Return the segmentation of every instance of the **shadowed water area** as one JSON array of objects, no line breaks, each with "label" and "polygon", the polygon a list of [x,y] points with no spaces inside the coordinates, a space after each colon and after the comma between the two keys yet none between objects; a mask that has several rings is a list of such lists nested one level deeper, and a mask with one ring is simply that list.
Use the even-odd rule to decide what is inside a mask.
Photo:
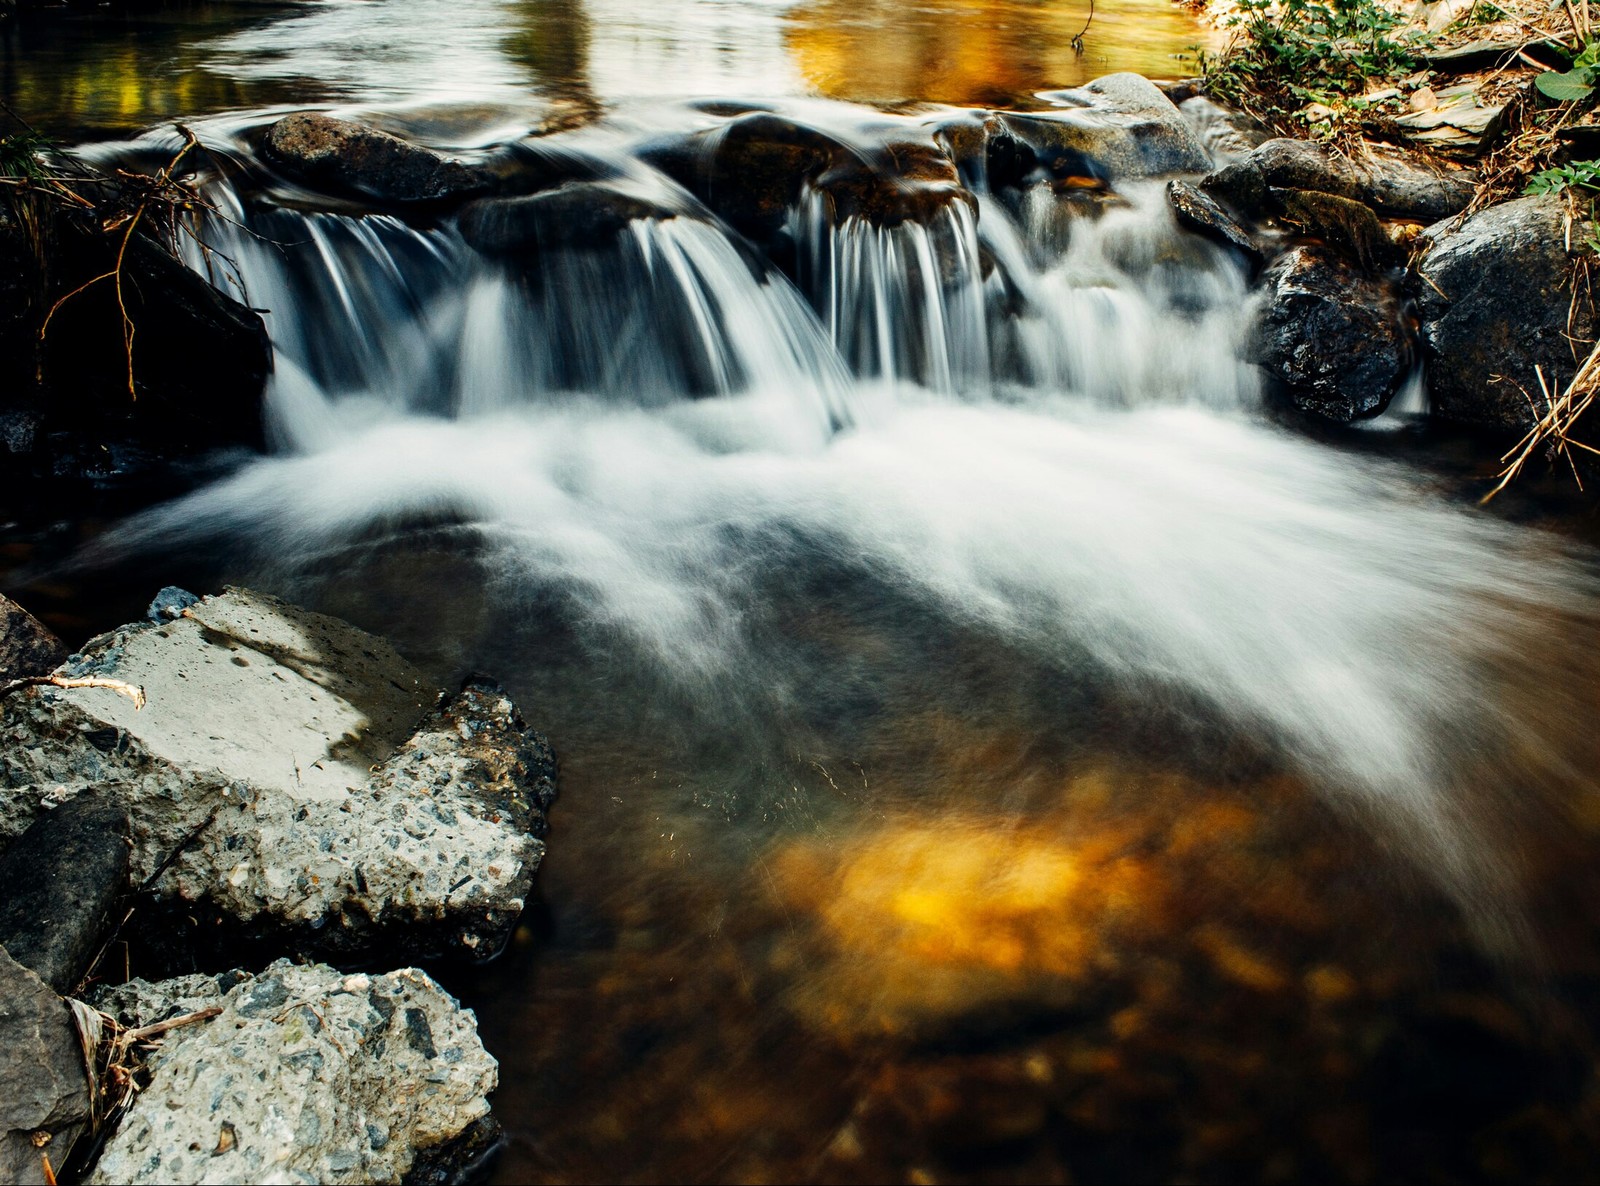
[{"label": "shadowed water area", "polygon": [[[110,624],[156,582],[247,582],[384,633],[441,682],[480,670],[501,679],[561,756],[561,784],[531,917],[497,964],[442,973],[473,1007],[501,1067],[502,1181],[1553,1180],[1591,1177],[1600,1160],[1596,1039],[1600,588],[1589,548],[1476,510],[1436,471],[1291,433],[1265,414],[1257,372],[1239,360],[1251,298],[1239,261],[1175,225],[1158,182],[1083,187],[970,149],[971,105],[1052,113],[1064,88],[1120,67],[1154,73],[1198,33],[1166,5],[1101,7],[1081,60],[1068,45],[1087,13],[1049,4],[451,4],[388,0],[218,14],[158,27],[173,58],[124,109],[67,69],[79,24],[51,26],[61,58],[5,75],[19,103],[98,134],[181,114],[209,147],[205,267],[267,314],[277,356],[267,415],[275,449],[181,498],[117,522],[63,523],[94,542],[60,566],[17,548],[18,580],[83,626]],[[330,103],[440,149],[591,185],[587,221],[382,213],[312,194],[261,158],[261,131],[289,104]],[[831,164],[778,201],[729,204],[715,162],[774,123]],[[170,155],[180,142],[166,127],[85,151],[101,162]],[[156,84],[221,80],[189,102]]]}]

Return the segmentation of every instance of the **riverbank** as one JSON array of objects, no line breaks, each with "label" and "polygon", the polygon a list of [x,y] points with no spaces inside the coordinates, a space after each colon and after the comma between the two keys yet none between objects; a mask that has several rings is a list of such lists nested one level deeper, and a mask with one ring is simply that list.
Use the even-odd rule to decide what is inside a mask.
[{"label": "riverbank", "polygon": [[[1558,10],[1523,4],[1428,3],[1412,5],[1365,0],[1341,6],[1260,4],[1218,0],[1196,6],[1207,21],[1231,35],[1223,51],[1203,58],[1202,90],[1246,113],[1260,131],[1316,142],[1340,175],[1291,179],[1297,186],[1364,198],[1383,221],[1368,220],[1370,243],[1382,229],[1413,276],[1404,292],[1418,306],[1435,410],[1446,417],[1525,431],[1504,456],[1491,496],[1531,468],[1566,467],[1580,487],[1593,470],[1592,425],[1587,417],[1600,376],[1591,275],[1600,245],[1592,225],[1600,172],[1589,156],[1600,147],[1589,58],[1594,32],[1586,5]],[[1361,175],[1378,156],[1407,162],[1471,187],[1471,200],[1449,221],[1423,232],[1361,190]],[[1341,238],[1360,231],[1319,199],[1320,215],[1281,208],[1272,212],[1315,236]],[[1437,325],[1457,297],[1478,307],[1456,311],[1452,328]],[[1280,346],[1278,372],[1295,383]]]}]

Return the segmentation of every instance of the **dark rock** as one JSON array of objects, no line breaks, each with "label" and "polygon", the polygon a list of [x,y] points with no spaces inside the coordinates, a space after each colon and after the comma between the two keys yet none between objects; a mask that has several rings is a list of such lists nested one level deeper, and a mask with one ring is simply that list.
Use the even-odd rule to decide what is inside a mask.
[{"label": "dark rock", "polygon": [[1281,138],[1268,141],[1202,180],[1201,187],[1247,213],[1260,214],[1269,211],[1272,190],[1309,190],[1365,202],[1383,216],[1433,221],[1463,210],[1473,195],[1473,175],[1463,170],[1427,169],[1410,163],[1396,155],[1376,150],[1355,161],[1335,157],[1320,145],[1296,139]]},{"label": "dark rock", "polygon": [[1085,160],[1096,176],[1103,175],[1112,180],[1202,172],[1211,166],[1211,157],[1172,101],[1151,82],[1138,74],[1122,73],[1102,77],[1080,88],[1044,93],[1039,97],[1063,109],[1029,114],[1006,114],[1003,118],[1007,128],[1033,148],[1042,161],[1055,157]]},{"label": "dark rock", "polygon": [[[930,133],[920,136],[901,131],[862,143],[846,143],[819,130],[773,114],[757,113],[736,118],[721,128],[690,139],[651,146],[643,156],[688,189],[722,219],[758,243],[770,244],[779,234],[806,191],[821,195],[831,221],[859,218],[879,226],[894,226],[909,221],[926,221],[957,202],[976,208],[976,200],[963,184],[960,170],[942,138]],[[982,127],[965,132],[965,151],[978,153],[986,132]]]},{"label": "dark rock", "polygon": [[117,922],[117,907],[128,891],[129,823],[125,810],[104,796],[83,795],[42,816],[0,856],[0,942],[17,962],[28,968],[60,994],[71,994],[80,984]]},{"label": "dark rock", "polygon": [[554,249],[582,249],[608,245],[634,220],[672,218],[681,210],[605,182],[572,182],[542,193],[523,197],[481,199],[464,208],[458,224],[464,239],[477,250],[493,255],[519,254]]},{"label": "dark rock", "polygon": [[0,1084],[0,1183],[44,1183],[44,1157],[54,1169],[60,1169],[90,1116],[89,1090],[82,1049],[68,1005],[40,979],[0,949]]},{"label": "dark rock", "polygon": [[1444,225],[1429,228],[1431,248],[1421,263],[1417,296],[1433,411],[1442,418],[1470,424],[1517,429],[1528,427],[1536,417],[1524,391],[1539,393],[1538,370],[1552,391],[1559,391],[1570,381],[1588,347],[1573,345],[1595,339],[1600,325],[1591,302],[1581,298],[1574,304],[1572,261],[1593,225],[1578,221],[1570,229],[1573,254],[1568,253],[1565,203],[1556,195],[1520,198],[1479,212],[1454,229]]},{"label": "dark rock", "polygon": [[735,229],[758,241],[769,241],[783,226],[805,187],[847,149],[836,139],[819,130],[775,114],[757,112],[739,117],[714,130],[694,137],[652,145],[640,155],[684,186]]},{"label": "dark rock", "polygon": [[1268,213],[1271,189],[1308,189],[1350,198],[1358,196],[1359,186],[1349,170],[1339,168],[1323,148],[1307,141],[1279,138],[1266,142],[1202,180],[1200,184],[1206,192],[1219,196],[1241,210],[1257,215]]},{"label": "dark rock", "polygon": [[1265,273],[1266,299],[1254,330],[1252,360],[1264,367],[1287,399],[1299,410],[1340,423],[1379,414],[1404,381],[1412,365],[1410,344],[1401,316],[1399,297],[1387,283],[1374,279],[1322,248],[1298,247],[1285,255]]},{"label": "dark rock", "polygon": [[891,227],[910,221],[926,223],[958,201],[969,206],[976,217],[976,199],[962,184],[958,168],[943,148],[932,140],[899,139],[875,145],[870,153],[838,153],[828,168],[815,179],[814,186],[827,200],[832,222],[858,217],[876,226]]},{"label": "dark rock", "polygon": [[1371,209],[1363,203],[1353,199],[1311,190],[1273,190],[1272,198],[1281,211],[1281,218],[1303,235],[1321,241],[1337,254],[1369,273],[1400,263],[1400,254]]},{"label": "dark rock", "polygon": [[51,631],[15,602],[0,593],[0,682],[48,674],[67,657],[67,649]]},{"label": "dark rock", "polygon": [[1263,253],[1243,227],[1206,194],[1189,183],[1175,179],[1168,182],[1167,191],[1168,199],[1179,224],[1214,241],[1238,251],[1254,266],[1259,267],[1263,261]]},{"label": "dark rock", "polygon": [[312,185],[353,192],[394,204],[440,203],[477,195],[491,189],[494,179],[482,170],[380,130],[313,111],[284,117],[267,129],[266,148],[269,157],[296,177]]}]

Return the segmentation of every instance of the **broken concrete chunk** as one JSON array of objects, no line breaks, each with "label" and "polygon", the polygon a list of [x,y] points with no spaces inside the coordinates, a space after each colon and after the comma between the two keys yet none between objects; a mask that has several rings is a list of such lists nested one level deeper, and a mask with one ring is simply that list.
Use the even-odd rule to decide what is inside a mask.
[{"label": "broken concrete chunk", "polygon": [[100,994],[96,1002],[126,1025],[147,1025],[217,1005],[220,1016],[171,1029],[147,1062],[152,1078],[112,1134],[88,1181],[96,1183],[304,1182],[309,1183],[399,1182],[427,1152],[448,1148],[465,1134],[493,1125],[486,1096],[497,1086],[497,1065],[478,1039],[475,1018],[423,972],[408,968],[382,975],[347,975],[324,965],[297,966],[281,960],[257,975],[193,976],[152,984],[137,980]]},{"label": "broken concrete chunk", "polygon": [[15,835],[46,808],[101,786],[129,813],[133,876],[142,882],[177,854],[151,891],[177,915],[225,923],[230,939],[264,938],[297,952],[356,957],[374,948],[420,957],[454,953],[483,959],[500,950],[522,908],[543,852],[544,809],[553,795],[554,759],[499,689],[477,682],[446,702],[388,644],[345,623],[241,589],[199,601],[167,625],[141,623],[96,639],[65,670],[140,686],[148,703],[143,710],[111,688],[31,688],[0,701],[0,843]]}]

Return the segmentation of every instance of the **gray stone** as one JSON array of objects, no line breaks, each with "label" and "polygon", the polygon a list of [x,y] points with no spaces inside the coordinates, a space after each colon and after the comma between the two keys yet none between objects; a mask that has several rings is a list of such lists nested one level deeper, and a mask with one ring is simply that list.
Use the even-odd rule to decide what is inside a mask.
[{"label": "gray stone", "polygon": [[148,1061],[150,1081],[116,1128],[87,1180],[92,1183],[399,1183],[428,1151],[449,1147],[489,1118],[487,1096],[497,1086],[497,1066],[478,1039],[475,1018],[424,973],[411,967],[383,975],[346,975],[324,965],[297,966],[281,960],[256,976],[231,976],[226,986],[213,978],[191,976],[154,985],[137,980],[101,995],[95,1002],[129,1025],[147,1024],[210,1006],[221,1007],[220,1016],[170,1030]]},{"label": "gray stone", "polygon": [[90,1116],[89,1090],[83,1051],[68,1005],[39,978],[0,949],[0,1084],[0,1183],[45,1183],[44,1160],[47,1156],[53,1169],[60,1169]]},{"label": "gray stone", "polygon": [[1007,130],[1030,146],[1046,164],[1051,154],[1078,155],[1113,182],[1127,179],[1202,172],[1211,167],[1211,158],[1190,125],[1174,105],[1153,83],[1138,74],[1124,73],[1102,77],[1080,88],[1046,93],[1040,96],[1060,109],[1026,114],[1008,113],[1002,117]]},{"label": "gray stone", "polygon": [[1432,221],[1462,211],[1472,199],[1474,176],[1468,171],[1424,168],[1385,151],[1373,150],[1357,160],[1335,157],[1319,144],[1287,138],[1269,140],[1203,179],[1200,186],[1245,212],[1259,214],[1268,211],[1272,189],[1309,190],[1361,201],[1385,216]]},{"label": "gray stone", "polygon": [[446,703],[388,644],[349,625],[242,589],[204,599],[167,624],[140,623],[94,640],[65,671],[111,678],[144,688],[146,708],[107,688],[32,688],[0,700],[0,839],[14,835],[49,804],[67,801],[95,786],[115,795],[130,817],[133,875],[142,882],[178,853],[152,889],[176,914],[227,920],[232,936],[269,938],[301,951],[353,957],[377,948],[417,955],[491,956],[508,937],[543,853],[544,810],[554,793],[554,759],[497,687],[474,683]]},{"label": "gray stone", "polygon": [[266,151],[273,160],[300,179],[314,185],[355,192],[387,202],[404,204],[452,201],[484,192],[493,187],[494,178],[485,170],[409,142],[375,128],[314,112],[290,114],[272,125],[266,133]]},{"label": "gray stone", "polygon": [[15,679],[46,675],[68,656],[66,648],[51,631],[15,602],[0,593],[0,684]]},{"label": "gray stone", "polygon": [[1411,368],[1411,347],[1402,321],[1398,294],[1386,283],[1370,277],[1320,248],[1299,247],[1282,256],[1264,275],[1265,299],[1256,323],[1251,358],[1266,369],[1288,400],[1301,411],[1339,423],[1379,414],[1402,384]]},{"label": "gray stone", "polygon": [[1569,254],[1565,205],[1559,196],[1519,198],[1478,212],[1459,226],[1437,225],[1427,232],[1431,247],[1421,264],[1417,293],[1432,409],[1439,417],[1469,424],[1516,429],[1527,428],[1536,417],[1526,392],[1539,397],[1538,369],[1553,392],[1561,390],[1572,377],[1588,347],[1575,347],[1571,338],[1591,342],[1600,328],[1590,302],[1580,299],[1573,311],[1572,262],[1592,224],[1580,221],[1569,228],[1573,252]]},{"label": "gray stone", "polygon": [[59,993],[70,994],[78,987],[118,920],[117,909],[128,890],[128,820],[126,810],[103,794],[85,794],[42,816],[0,856],[0,945]]}]

